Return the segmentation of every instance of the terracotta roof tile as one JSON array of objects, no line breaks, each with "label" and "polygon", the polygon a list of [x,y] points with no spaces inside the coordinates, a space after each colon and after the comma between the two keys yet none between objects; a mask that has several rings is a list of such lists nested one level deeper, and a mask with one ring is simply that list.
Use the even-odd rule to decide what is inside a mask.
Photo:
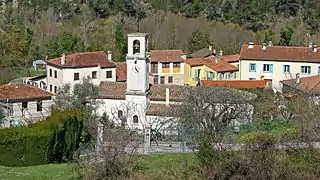
[{"label": "terracotta roof tile", "polygon": [[186,54],[182,52],[182,50],[178,49],[180,50],[151,50],[150,55],[150,61],[153,62],[183,62],[185,59],[181,56],[183,56]]},{"label": "terracotta roof tile", "polygon": [[116,81],[126,81],[127,75],[127,66],[126,62],[117,62],[115,63],[116,65],[116,77],[117,75],[116,79],[117,77]]},{"label": "terracotta roof tile", "polygon": [[304,47],[284,46],[266,46],[266,50],[263,50],[261,45],[254,45],[253,48],[248,48],[248,45],[243,45],[240,54],[240,59],[245,60],[266,60],[281,61],[302,62],[320,62],[320,51],[314,52],[313,53],[312,48],[308,47]]},{"label": "terracotta roof tile", "polygon": [[230,63],[231,62],[235,62],[239,61],[240,55],[241,54],[233,54],[235,55],[230,55],[220,56],[220,61],[226,61]]},{"label": "terracotta roof tile", "polygon": [[215,71],[219,72],[236,71],[238,70],[238,68],[230,64],[226,61],[221,61],[221,59],[219,63],[216,62],[216,57],[209,57],[205,58],[194,58],[186,60],[186,63],[190,65],[191,66],[200,66],[204,65],[210,68]]},{"label": "terracotta roof tile", "polygon": [[112,61],[108,60],[108,59],[107,55],[103,52],[85,52],[81,53],[77,53],[68,55],[65,56],[65,63],[63,66],[61,63],[61,57],[45,61],[49,64],[54,65],[60,67],[89,67],[96,66],[100,65],[103,68],[108,68],[115,67],[115,63]]},{"label": "terracotta roof tile", "polygon": [[203,87],[204,86],[210,87],[217,86],[221,86],[235,88],[262,88],[267,89],[266,85],[268,81],[269,80],[202,80]]},{"label": "terracotta roof tile", "polygon": [[314,76],[304,77],[300,78],[300,83],[298,86],[296,83],[296,79],[290,79],[281,81],[281,83],[291,87],[297,88],[303,92],[316,93],[320,93],[320,75],[318,75]]},{"label": "terracotta roof tile", "polygon": [[[150,84],[150,87],[151,95],[150,99],[156,101],[163,101],[165,100],[166,92],[166,88],[170,88],[170,101],[179,101],[183,98],[182,97],[183,86],[175,85],[168,85]],[[101,98],[119,99],[123,99],[125,98],[126,88],[127,88],[126,83],[122,82],[117,82],[103,81],[105,82],[101,82],[100,87],[100,94],[99,94]]]},{"label": "terracotta roof tile", "polygon": [[160,116],[169,116],[174,117],[176,115],[176,111],[175,110],[180,106],[176,104],[171,104],[168,106],[165,104],[154,103],[150,103],[147,110],[147,115]]},{"label": "terracotta roof tile", "polygon": [[190,55],[192,58],[200,58],[207,57],[213,55],[215,55],[215,53],[207,48],[202,48],[204,49],[201,49],[195,52]]},{"label": "terracotta roof tile", "polygon": [[15,82],[15,83],[0,85],[0,100],[7,99],[25,99],[34,98],[49,97],[54,96],[54,95],[46,91],[36,87],[20,82]]}]

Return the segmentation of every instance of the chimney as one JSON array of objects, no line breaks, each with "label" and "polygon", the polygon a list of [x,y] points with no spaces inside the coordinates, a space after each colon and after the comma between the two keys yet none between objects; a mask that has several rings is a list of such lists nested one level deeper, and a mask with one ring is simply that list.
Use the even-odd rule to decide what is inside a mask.
[{"label": "chimney", "polygon": [[317,52],[317,45],[313,45],[312,50],[313,52]]},{"label": "chimney", "polygon": [[314,47],[313,46],[312,42],[310,42],[308,46],[310,48]]},{"label": "chimney", "polygon": [[209,46],[209,50],[212,51],[212,46]]},{"label": "chimney", "polygon": [[300,74],[298,72],[296,75],[296,83],[295,81],[296,84],[300,84]]},{"label": "chimney", "polygon": [[268,46],[272,46],[273,45],[272,41],[269,41],[268,44]]},{"label": "chimney", "polygon": [[262,50],[266,50],[266,46],[267,47],[265,42],[264,44],[263,42],[262,46]]},{"label": "chimney", "polygon": [[112,61],[112,53],[109,49],[107,53],[109,54],[107,54],[108,58],[108,60]]},{"label": "chimney", "polygon": [[217,65],[218,64],[220,63],[220,56],[216,56],[215,60]]},{"label": "chimney", "polygon": [[254,46],[254,42],[249,42],[248,47],[249,48],[253,48]]},{"label": "chimney", "polygon": [[167,107],[168,105],[169,107],[170,101],[169,97],[170,99],[169,95],[170,97],[170,92],[169,88],[166,88],[166,102],[165,102]]},{"label": "chimney", "polygon": [[62,54],[60,60],[61,58],[61,63],[60,61],[61,65],[63,65],[65,64],[65,54]]},{"label": "chimney", "polygon": [[223,50],[220,50],[219,55],[222,56],[223,54]]}]

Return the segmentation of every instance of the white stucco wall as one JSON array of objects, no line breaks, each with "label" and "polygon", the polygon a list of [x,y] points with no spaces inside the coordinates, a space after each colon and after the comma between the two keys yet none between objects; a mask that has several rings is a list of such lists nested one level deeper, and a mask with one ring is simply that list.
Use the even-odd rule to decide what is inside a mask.
[{"label": "white stucco wall", "polygon": [[[275,91],[281,91],[282,87],[280,81],[287,79],[295,78],[296,73],[300,73],[300,77],[305,77],[309,76],[318,75],[318,67],[320,67],[320,63],[316,63],[294,62],[290,62],[270,61],[244,60],[240,60],[240,64],[239,68],[240,72],[240,79],[243,80],[249,80],[249,78],[256,78],[256,80],[260,80],[261,76],[264,76],[264,79],[272,79],[273,87]],[[273,64],[273,72],[263,72],[263,64]],[[302,74],[301,71],[301,66],[311,66],[311,73],[309,74]],[[249,72],[249,64],[256,64],[256,71],[254,72]],[[290,67],[290,73],[284,73],[283,70],[283,66],[285,65],[289,65]]]}]

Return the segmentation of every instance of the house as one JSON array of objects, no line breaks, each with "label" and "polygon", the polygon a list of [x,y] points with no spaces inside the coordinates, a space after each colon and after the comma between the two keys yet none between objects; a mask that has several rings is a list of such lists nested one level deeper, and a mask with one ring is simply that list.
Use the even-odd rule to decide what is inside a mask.
[{"label": "house", "polygon": [[300,74],[298,74],[297,73],[296,78],[279,81],[282,83],[282,92],[285,93],[296,93],[300,92],[319,96],[320,92],[320,75],[305,77],[300,78]]},{"label": "house", "polygon": [[88,77],[92,79],[92,84],[99,85],[103,81],[116,81],[116,65],[111,59],[111,52],[108,52],[108,56],[103,52],[85,52],[83,53],[78,53],[67,55],[67,56],[63,54],[61,57],[49,60],[47,60],[47,91],[57,93],[58,88],[67,83],[73,85],[77,83],[82,79]]},{"label": "house", "polygon": [[300,77],[306,77],[316,75],[320,73],[320,53],[317,49],[317,46],[313,46],[311,43],[308,47],[280,46],[273,46],[272,43],[260,45],[256,45],[251,42],[247,45],[243,45],[240,53],[239,64],[240,80],[257,80],[262,79],[269,80],[273,87],[274,91],[281,91],[282,87],[280,81],[293,78],[295,77],[295,74],[300,73]]},{"label": "house", "polygon": [[186,60],[185,67],[185,84],[187,84],[193,86],[199,83],[200,80],[210,80],[237,79],[237,73],[238,69],[237,67],[230,64],[225,60],[223,61],[220,60],[220,57],[208,57],[206,58],[194,58]]},{"label": "house", "polygon": [[53,94],[39,88],[26,84],[22,82],[17,82],[1,85],[0,86],[0,106],[5,112],[5,122],[0,126],[5,127],[10,127],[10,122],[17,121],[23,124],[31,123],[37,121],[35,120],[43,119],[51,114],[51,107],[53,103],[52,98]]},{"label": "house", "polygon": [[190,57],[193,58],[202,58],[209,57],[213,57],[217,55],[216,52],[215,48],[213,51],[212,46],[209,46],[209,48],[204,48],[192,53],[191,55],[190,53]]},{"label": "house", "polygon": [[47,90],[47,75],[43,75],[41,76],[36,76],[29,79],[30,84],[33,86],[40,88],[40,89]]},{"label": "house", "polygon": [[186,54],[181,51],[183,50],[151,50],[150,55],[150,72],[151,74],[150,83],[155,84],[174,84],[183,85],[184,83],[184,62],[186,59]]}]

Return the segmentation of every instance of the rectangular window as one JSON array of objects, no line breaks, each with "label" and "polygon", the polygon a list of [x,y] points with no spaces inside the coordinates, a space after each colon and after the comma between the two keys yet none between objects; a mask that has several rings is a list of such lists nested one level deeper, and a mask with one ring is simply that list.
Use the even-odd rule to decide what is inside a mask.
[{"label": "rectangular window", "polygon": [[50,85],[50,92],[52,92],[52,85]]},{"label": "rectangular window", "polygon": [[74,78],[75,82],[77,80],[79,80],[79,73],[74,73]]},{"label": "rectangular window", "polygon": [[235,71],[233,74],[233,79],[236,79],[237,77],[237,73]]},{"label": "rectangular window", "polygon": [[162,63],[162,68],[170,68],[170,63]]},{"label": "rectangular window", "polygon": [[213,80],[214,78],[214,72],[207,72],[207,80]]},{"label": "rectangular window", "polygon": [[163,76],[161,77],[160,78],[160,84],[165,84],[165,77]]},{"label": "rectangular window", "polygon": [[249,78],[249,80],[256,80],[256,78]]},{"label": "rectangular window", "polygon": [[173,68],[180,68],[180,62],[174,62],[173,64]]},{"label": "rectangular window", "polygon": [[158,73],[158,63],[151,63],[151,73]]},{"label": "rectangular window", "polygon": [[263,72],[273,72],[273,65],[271,64],[263,64]]},{"label": "rectangular window", "polygon": [[42,111],[42,101],[37,101],[37,109],[38,113],[40,111]]},{"label": "rectangular window", "polygon": [[220,73],[219,76],[220,81],[221,80],[224,79],[224,73]]},{"label": "rectangular window", "polygon": [[196,69],[195,72],[195,78],[199,78],[200,76],[200,72],[201,70],[200,69]]},{"label": "rectangular window", "polygon": [[250,63],[249,66],[249,72],[256,72],[256,64],[254,64]]},{"label": "rectangular window", "polygon": [[159,80],[158,76],[154,76],[154,81],[153,79],[154,83],[154,84],[158,84],[158,78]]},{"label": "rectangular window", "polygon": [[55,69],[54,74],[54,78],[57,78],[57,71]]},{"label": "rectangular window", "polygon": [[283,68],[283,72],[286,73],[290,73],[290,65],[284,65]]},{"label": "rectangular window", "polygon": [[54,86],[54,93],[57,93],[57,86]]},{"label": "rectangular window", "polygon": [[52,77],[52,69],[49,69],[49,76]]},{"label": "rectangular window", "polygon": [[106,78],[112,78],[112,71],[106,71]]},{"label": "rectangular window", "polygon": [[97,71],[92,71],[92,79],[97,79]]},{"label": "rectangular window", "polygon": [[22,109],[28,109],[28,102],[22,102]]},{"label": "rectangular window", "polygon": [[301,73],[304,74],[311,74],[311,66],[301,66]]},{"label": "rectangular window", "polygon": [[168,83],[173,83],[173,78],[174,77],[170,76],[168,78]]},{"label": "rectangular window", "polygon": [[320,65],[318,68],[318,74],[320,74]]},{"label": "rectangular window", "polygon": [[228,72],[225,74],[226,78],[226,79],[230,79],[230,73]]}]

